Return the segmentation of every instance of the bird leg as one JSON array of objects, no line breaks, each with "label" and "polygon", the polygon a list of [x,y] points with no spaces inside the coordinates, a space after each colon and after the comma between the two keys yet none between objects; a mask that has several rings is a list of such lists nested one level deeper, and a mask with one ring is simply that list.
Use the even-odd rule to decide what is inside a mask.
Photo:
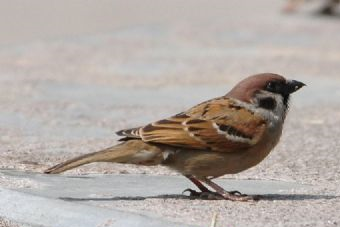
[{"label": "bird leg", "polygon": [[206,187],[198,180],[194,177],[189,175],[190,176],[185,176],[193,183],[203,192],[209,192],[210,190]]},{"label": "bird leg", "polygon": [[232,191],[228,192],[218,185],[210,180],[206,178],[202,181],[205,183],[215,190],[218,195],[223,198],[227,200],[236,201],[254,201],[259,199],[258,196],[252,196],[240,193],[239,191]]},{"label": "bird leg", "polygon": [[243,201],[256,200],[256,198],[252,196],[250,196],[243,194],[238,191],[226,191],[215,183],[208,179],[205,179],[204,182],[205,183],[215,190],[217,191],[215,192],[211,191],[206,187],[197,179],[191,175],[187,175],[186,177],[199,188],[201,192],[199,192],[189,188],[183,191],[183,193],[188,191],[189,193],[190,191],[190,197],[197,197],[201,199],[213,200],[217,200],[224,199],[235,201]]},{"label": "bird leg", "polygon": [[199,180],[194,177],[190,175],[186,175],[187,178],[198,187],[201,192],[199,192],[189,188],[183,191],[183,193],[188,191],[189,193],[190,191],[190,197],[198,197],[202,199],[223,199],[223,197],[218,194],[218,193],[210,191],[209,189],[202,184]]}]

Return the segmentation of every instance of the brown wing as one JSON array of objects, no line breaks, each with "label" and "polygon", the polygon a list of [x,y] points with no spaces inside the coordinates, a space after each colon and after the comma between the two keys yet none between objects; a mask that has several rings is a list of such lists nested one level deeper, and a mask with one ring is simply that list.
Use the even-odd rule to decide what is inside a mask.
[{"label": "brown wing", "polygon": [[216,151],[227,152],[231,152],[236,148],[246,148],[252,146],[258,142],[265,130],[265,121],[254,113],[240,106],[234,101],[226,97],[210,100],[200,104],[190,109],[186,112],[181,113],[167,119],[161,120],[147,125],[143,127],[124,130],[117,132],[118,135],[126,136],[128,138],[139,138],[146,142],[151,142],[195,149],[210,149]]}]

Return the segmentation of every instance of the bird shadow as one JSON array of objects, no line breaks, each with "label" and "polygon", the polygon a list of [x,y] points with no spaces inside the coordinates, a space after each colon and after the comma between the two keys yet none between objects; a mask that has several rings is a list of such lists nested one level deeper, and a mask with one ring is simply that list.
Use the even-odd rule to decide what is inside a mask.
[{"label": "bird shadow", "polygon": [[289,200],[294,201],[313,200],[328,200],[333,199],[340,198],[340,196],[330,195],[324,195],[306,194],[264,194],[266,195],[261,195],[259,196],[260,200],[272,201],[277,200],[287,201]]},{"label": "bird shadow", "polygon": [[[171,199],[194,200],[207,200],[196,196],[190,196],[178,194],[162,194],[164,195],[150,196],[117,196],[113,197],[95,198],[84,198],[62,197],[58,198],[67,201],[122,201],[120,200],[127,201],[137,201],[149,199]],[[340,196],[328,195],[301,194],[266,194],[258,196],[260,201],[287,201],[291,200],[292,201],[315,200],[328,200],[333,199],[340,198]]]}]

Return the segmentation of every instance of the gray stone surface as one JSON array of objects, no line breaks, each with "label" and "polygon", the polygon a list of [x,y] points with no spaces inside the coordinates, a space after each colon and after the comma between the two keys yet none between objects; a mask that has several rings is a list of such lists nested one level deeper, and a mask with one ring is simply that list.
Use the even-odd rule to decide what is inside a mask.
[{"label": "gray stone surface", "polygon": [[[33,226],[46,226],[57,227],[80,226],[84,227],[101,226],[182,226],[168,221],[163,218],[143,210],[138,211],[144,215],[139,215],[117,210],[114,206],[106,206],[113,201],[138,201],[160,199],[190,200],[190,197],[180,194],[183,190],[190,187],[196,189],[184,177],[170,176],[126,175],[103,175],[99,174],[82,176],[49,175],[11,170],[0,170],[1,176],[20,182],[31,182],[23,187],[15,187],[11,190],[0,188],[0,216]],[[240,180],[224,179],[215,181],[228,190],[238,190],[244,193],[262,195],[264,200],[269,200],[303,198],[307,199],[319,197],[314,195],[299,194],[295,192],[302,189],[306,190],[314,186],[304,185],[293,182],[288,182],[257,180]],[[102,208],[103,204],[107,207]]]},{"label": "gray stone surface", "polygon": [[[188,188],[196,189],[185,177],[175,176],[160,176],[138,175],[131,174],[127,175],[106,175],[98,174],[82,176],[72,175],[51,175],[23,172],[8,170],[0,170],[0,173],[5,177],[9,177],[19,181],[28,180],[32,182],[32,187],[21,187],[16,190],[34,195],[38,195],[50,198],[72,200],[76,201],[98,200],[125,200],[140,200],[150,198],[168,198],[175,197],[188,199],[180,194]],[[290,182],[263,180],[244,180],[222,179],[217,179],[216,182],[221,185],[228,191],[238,190],[244,193],[251,194],[268,195],[269,198],[275,199],[276,196],[293,194],[300,189],[308,190],[313,185],[305,185],[294,182]]]},{"label": "gray stone surface", "polygon": [[159,227],[182,226],[182,225],[152,218],[143,215],[133,214],[118,211],[111,209],[102,208],[67,202],[49,199],[39,196],[34,196],[5,189],[0,189],[0,194],[1,198],[0,203],[0,215],[18,222],[34,226],[59,227],[68,227],[72,226],[77,227],[89,227],[98,226],[119,227],[123,226],[140,227],[144,226]]},{"label": "gray stone surface", "polygon": [[[337,226],[340,222],[340,188],[340,142],[338,138],[340,131],[340,79],[340,42],[339,17],[318,17],[305,8],[293,15],[287,15],[280,12],[283,2],[268,0],[249,1],[243,0],[193,0],[99,1],[36,0],[33,4],[15,0],[0,1],[0,160],[0,169],[14,169],[20,172],[1,172],[0,177],[1,187],[12,193],[74,206],[84,206],[96,209],[118,210],[151,216],[163,220],[191,225],[208,226],[214,213],[218,215],[217,226]],[[91,164],[69,172],[65,176],[54,176],[47,179],[43,175],[35,174],[25,175],[21,171],[41,173],[44,169],[74,156],[97,150],[117,143],[114,131],[124,128],[138,126],[179,112],[198,102],[223,94],[241,78],[259,72],[275,72],[304,82],[309,85],[294,95],[281,141],[269,157],[257,166],[239,174],[224,176],[236,180],[241,188],[250,193],[274,189],[264,182],[287,182],[307,186],[277,193],[274,197],[254,203],[234,203],[227,201],[188,200],[181,197],[167,198],[146,198],[142,200],[67,201],[56,198],[60,193],[73,198],[81,198],[80,194],[71,194],[73,186],[70,182],[77,182],[92,191],[80,190],[84,196],[106,198],[112,196],[110,179],[130,179],[128,174],[164,175],[173,176],[178,174],[165,168],[110,164]],[[158,183],[147,177],[147,181],[133,186],[137,197],[139,190],[149,188],[150,197],[162,195],[161,191],[153,189],[151,185]],[[178,195],[183,186],[189,185],[182,177],[167,186],[163,192]],[[48,182],[55,180],[61,191],[51,190],[44,180]],[[253,181],[262,183],[248,190],[241,184],[252,185]],[[68,177],[89,174],[91,178],[85,179]],[[114,177],[93,174],[122,174],[126,175]],[[19,223],[18,218],[11,216],[14,224]],[[54,192],[55,197],[43,197]]]}]

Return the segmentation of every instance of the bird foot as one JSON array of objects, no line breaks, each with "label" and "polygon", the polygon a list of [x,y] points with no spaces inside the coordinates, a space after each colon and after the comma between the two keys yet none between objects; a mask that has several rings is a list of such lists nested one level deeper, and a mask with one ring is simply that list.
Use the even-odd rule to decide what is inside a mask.
[{"label": "bird foot", "polygon": [[222,194],[218,194],[220,193],[210,191],[198,192],[192,189],[189,189],[184,190],[183,193],[188,192],[190,193],[189,196],[190,197],[194,199],[214,200],[222,200],[241,201],[255,201],[259,200],[259,196],[252,196],[240,193],[239,191],[234,191],[226,192]]},{"label": "bird foot", "polygon": [[227,192],[222,194],[222,197],[227,200],[236,201],[245,201],[243,202],[250,201],[258,201],[260,198],[260,196],[256,195],[251,195],[243,194],[237,191],[230,191],[232,192]]},{"label": "bird foot", "polygon": [[184,189],[183,193],[187,192],[191,193],[189,195],[190,198],[196,199],[213,200],[218,200],[225,199],[221,195],[215,192],[209,191],[199,192],[189,188],[185,190]]}]

